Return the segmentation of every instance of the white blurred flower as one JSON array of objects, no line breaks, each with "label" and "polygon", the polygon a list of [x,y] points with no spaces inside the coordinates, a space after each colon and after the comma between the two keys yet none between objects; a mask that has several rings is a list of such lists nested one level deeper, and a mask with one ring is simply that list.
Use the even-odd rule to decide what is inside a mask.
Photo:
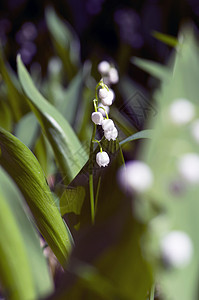
[{"label": "white blurred flower", "polygon": [[192,242],[190,238],[185,232],[179,231],[172,231],[168,233],[161,239],[160,244],[161,255],[164,261],[169,265],[173,267],[180,268],[185,267],[190,261],[193,254],[193,246]]},{"label": "white blurred flower", "polygon": [[61,60],[57,57],[54,57],[50,59],[48,66],[48,72],[53,74],[57,74],[60,73],[60,72],[62,68],[62,64]]},{"label": "white blurred flower", "polygon": [[169,114],[171,119],[174,124],[181,125],[186,124],[192,120],[195,114],[195,110],[194,106],[189,100],[185,99],[181,98],[183,99],[176,99],[170,106],[169,110]]},{"label": "white blurred flower", "polygon": [[109,70],[108,76],[109,80],[109,81],[111,84],[115,84],[118,83],[119,79],[119,77],[117,69],[115,67],[111,67]]},{"label": "white blurred flower", "polygon": [[108,106],[112,105],[114,98],[114,94],[111,89],[111,91],[110,91],[109,89],[107,96],[103,98],[101,98],[101,101],[103,105]]},{"label": "white blurred flower", "polygon": [[103,115],[99,112],[93,112],[91,116],[92,121],[97,125],[101,125],[103,120]]},{"label": "white blurred flower", "polygon": [[196,153],[187,153],[180,157],[178,164],[178,169],[180,174],[184,179],[190,183],[199,183],[199,155]]},{"label": "white blurred flower", "polygon": [[191,133],[196,142],[199,143],[199,119],[195,120],[191,125]]},{"label": "white blurred flower", "polygon": [[102,75],[108,73],[108,72],[110,68],[110,66],[109,62],[105,61],[101,61],[98,65],[98,70]]},{"label": "white blurred flower", "polygon": [[[101,103],[100,102],[98,106],[98,110],[105,118],[106,114],[105,112],[106,111],[108,115],[110,109],[109,106],[106,106]],[[103,110],[105,109],[105,111]]]},{"label": "white blurred flower", "polygon": [[107,152],[103,151],[102,152],[98,152],[96,155],[96,161],[99,166],[102,167],[102,166],[105,167],[109,164],[110,160],[109,156],[108,156]]},{"label": "white blurred flower", "polygon": [[115,127],[111,130],[104,131],[104,135],[105,137],[108,141],[112,140],[116,140],[116,139],[118,135],[118,131],[116,127]]},{"label": "white blurred flower", "polygon": [[112,103],[115,99],[115,95],[114,91],[110,88],[109,89],[109,94],[111,95],[112,101]]},{"label": "white blurred flower", "polygon": [[121,167],[118,173],[118,179],[119,183],[123,189],[130,192],[134,191],[138,193],[140,193],[144,192],[150,188],[152,186],[153,182],[153,175],[151,170],[149,166],[143,162],[134,160],[134,161],[127,162],[126,165]]},{"label": "white blurred flower", "polygon": [[102,127],[104,131],[108,131],[113,130],[115,126],[114,127],[114,122],[110,119],[104,119],[102,122]]}]

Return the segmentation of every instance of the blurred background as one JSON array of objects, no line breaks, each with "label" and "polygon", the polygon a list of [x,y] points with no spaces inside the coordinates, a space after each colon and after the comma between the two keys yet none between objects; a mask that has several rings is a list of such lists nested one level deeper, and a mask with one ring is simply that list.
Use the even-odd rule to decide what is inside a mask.
[{"label": "blurred background", "polygon": [[96,64],[103,59],[113,60],[118,67],[121,73],[125,73],[149,89],[153,87],[155,83],[148,80],[148,75],[136,67],[129,63],[130,57],[135,56],[154,60],[162,63],[166,62],[171,49],[166,45],[156,40],[152,35],[152,31],[157,31],[171,35],[176,36],[181,25],[188,19],[193,21],[197,28],[199,25],[199,2],[196,0],[169,0],[165,1],[157,0],[125,0],[121,1],[117,0],[112,1],[102,0],[73,0],[41,1],[37,0],[33,1],[27,0],[2,0],[0,3],[0,39],[6,50],[6,56],[12,67],[16,69],[16,54],[20,52],[24,62],[28,68],[35,66],[41,70],[43,77],[46,73],[48,60],[55,54],[49,36],[45,19],[45,10],[47,6],[52,6],[60,17],[68,21],[72,26],[80,39],[81,47],[81,58],[82,62],[89,60]]}]

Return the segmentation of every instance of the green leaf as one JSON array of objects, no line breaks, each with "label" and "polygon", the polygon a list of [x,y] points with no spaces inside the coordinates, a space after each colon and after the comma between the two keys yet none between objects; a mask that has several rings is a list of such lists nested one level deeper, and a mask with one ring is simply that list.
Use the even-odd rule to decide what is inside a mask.
[{"label": "green leaf", "polygon": [[[26,254],[30,267],[30,271],[34,284],[36,297],[38,298],[46,296],[53,290],[53,285],[48,266],[46,258],[45,258],[41,248],[38,234],[32,224],[30,219],[28,217],[28,213],[26,209],[23,201],[21,195],[14,184],[2,168],[0,168],[0,186],[7,203],[9,206],[16,220],[18,229],[19,229],[22,236],[23,242],[26,249]],[[10,248],[6,258],[8,260],[12,259],[10,255],[14,256],[17,262],[19,258],[19,268],[18,266],[19,273],[22,268],[20,264],[21,259],[16,253],[15,248]],[[23,277],[15,274],[14,280],[17,279],[23,281]],[[28,272],[27,274],[24,276],[28,276]],[[12,288],[13,283],[11,283]],[[9,219],[6,221],[9,222]],[[14,234],[14,232],[10,235]]]},{"label": "green leaf", "polygon": [[[64,92],[64,96],[63,94],[64,101],[62,101],[58,107],[58,109],[67,120],[70,124],[74,124],[75,117],[77,117],[78,105],[79,107],[81,106],[82,108],[81,98],[82,100],[82,93],[83,87],[85,80],[90,72],[90,64],[86,63],[84,66],[77,74],[72,80],[65,91]],[[73,99],[72,101],[70,100]],[[81,112],[81,107],[80,110]]]},{"label": "green leaf", "polygon": [[0,99],[0,126],[9,131],[11,131],[12,127],[12,113],[8,105],[5,100],[1,101]]},{"label": "green leaf", "polygon": [[75,133],[71,127],[61,114],[41,95],[35,87],[31,79],[31,78],[21,60],[20,56],[17,57],[18,72],[21,84],[26,94],[30,101],[30,105],[38,120],[43,130],[53,149],[56,159],[63,174],[65,183],[66,185],[70,183],[75,177],[77,175],[88,159],[88,155],[84,150]]},{"label": "green leaf", "polygon": [[158,63],[148,60],[136,57],[132,57],[134,58],[131,58],[131,62],[146,72],[155,77],[158,79],[163,80],[161,79],[166,79],[172,76],[171,70],[167,67]]},{"label": "green leaf", "polygon": [[12,113],[14,117],[15,120],[18,121],[24,113],[25,112],[27,111],[27,106],[25,105],[24,104],[23,100],[24,96],[20,93],[13,82],[7,67],[5,63],[4,62],[3,54],[2,53],[2,49],[0,45],[0,74],[1,74],[3,79],[5,82],[7,89],[7,93],[10,107],[12,108]]},{"label": "green leaf", "polygon": [[135,140],[145,138],[143,139],[148,138],[152,138],[153,134],[153,130],[147,129],[149,130],[143,130],[136,133],[121,141],[120,141],[119,145],[120,143],[120,147],[121,146],[127,143]]},{"label": "green leaf", "polygon": [[152,34],[152,36],[159,40],[160,41],[168,45],[168,46],[175,47],[179,44],[179,42],[177,38],[173,36],[165,34],[155,31],[153,31]]},{"label": "green leaf", "polygon": [[44,174],[36,158],[28,148],[14,136],[1,128],[0,129],[0,147],[1,151],[0,162],[2,166],[13,179],[19,188],[31,210],[40,231],[55,254],[62,265],[64,264],[71,247],[69,238],[65,227],[59,212],[55,204],[50,190],[46,183]]},{"label": "green leaf", "polygon": [[33,141],[34,138],[36,138],[37,132],[39,128],[38,127],[38,123],[35,115],[31,112],[22,117],[15,127],[15,136],[20,140],[29,148],[31,148]]},{"label": "green leaf", "polygon": [[56,14],[54,10],[50,7],[48,7],[45,13],[47,25],[52,37],[55,49],[62,60],[68,75],[70,79],[74,76],[77,70],[77,68],[80,64],[80,45],[79,40],[75,32],[71,26],[70,24],[65,21],[63,22]]},{"label": "green leaf", "polygon": [[81,210],[84,200],[86,194],[85,192],[85,188],[82,186],[78,186],[77,188],[67,189],[64,191],[60,199],[60,210],[62,217],[64,214],[71,213],[73,213],[72,212],[78,215],[80,214]]},{"label": "green leaf", "polygon": [[14,300],[20,300],[35,299],[36,293],[35,291],[33,279],[24,241],[15,217],[12,211],[7,202],[7,200],[3,194],[1,183],[0,186],[0,229],[0,266],[1,264],[0,273],[0,279],[3,290],[7,298]]}]

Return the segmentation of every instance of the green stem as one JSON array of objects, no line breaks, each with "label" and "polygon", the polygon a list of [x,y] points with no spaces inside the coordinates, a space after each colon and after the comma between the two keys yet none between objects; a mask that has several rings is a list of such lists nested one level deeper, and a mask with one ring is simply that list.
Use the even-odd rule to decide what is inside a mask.
[{"label": "green stem", "polygon": [[151,288],[150,296],[150,300],[154,300],[155,290],[155,284],[153,284]]},{"label": "green stem", "polygon": [[119,144],[121,158],[122,160],[122,165],[126,166],[125,165],[125,162],[123,154],[122,148]]},{"label": "green stem", "polygon": [[95,214],[96,214],[98,203],[99,192],[101,183],[101,176],[100,174],[98,181],[97,189],[96,193],[95,202]]},{"label": "green stem", "polygon": [[102,149],[101,143],[97,140],[95,139],[94,138],[93,143],[96,142],[98,143],[100,150],[100,152],[104,151]]},{"label": "green stem", "polygon": [[107,119],[109,119],[109,117],[107,113],[106,109],[101,106],[98,106],[98,110],[100,108],[104,110],[105,114]]},{"label": "green stem", "polygon": [[94,124],[92,136],[90,144],[90,148],[89,163],[89,184],[90,198],[91,214],[91,218],[92,224],[94,224],[95,218],[95,203],[94,196],[93,179],[93,140],[95,136],[96,132],[96,125]]}]

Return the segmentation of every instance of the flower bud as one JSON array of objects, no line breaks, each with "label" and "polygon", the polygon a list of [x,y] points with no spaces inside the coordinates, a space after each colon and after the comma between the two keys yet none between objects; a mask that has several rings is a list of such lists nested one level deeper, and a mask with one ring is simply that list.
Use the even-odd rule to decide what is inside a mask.
[{"label": "flower bud", "polygon": [[119,77],[117,69],[113,67],[112,66],[109,70],[109,76],[108,74],[109,81],[111,84],[115,84],[118,83],[119,79]]},{"label": "flower bud", "polygon": [[97,125],[101,125],[103,120],[103,114],[102,116],[101,112],[93,112],[91,116],[92,121]]},{"label": "flower bud", "polygon": [[118,131],[116,127],[115,127],[111,130],[105,131],[104,134],[105,137],[108,141],[112,140],[116,140],[116,139],[118,135]]},{"label": "flower bud", "polygon": [[108,72],[110,68],[110,64],[106,61],[101,61],[98,65],[98,70],[101,74],[105,74],[108,73]]},{"label": "flower bud", "polygon": [[113,130],[115,126],[114,127],[114,122],[110,119],[104,119],[101,124],[104,131],[106,131]]},{"label": "flower bud", "polygon": [[96,156],[96,161],[99,166],[102,167],[102,166],[105,167],[109,164],[110,160],[109,156],[108,155],[105,151],[101,151],[103,152],[98,152]]}]

